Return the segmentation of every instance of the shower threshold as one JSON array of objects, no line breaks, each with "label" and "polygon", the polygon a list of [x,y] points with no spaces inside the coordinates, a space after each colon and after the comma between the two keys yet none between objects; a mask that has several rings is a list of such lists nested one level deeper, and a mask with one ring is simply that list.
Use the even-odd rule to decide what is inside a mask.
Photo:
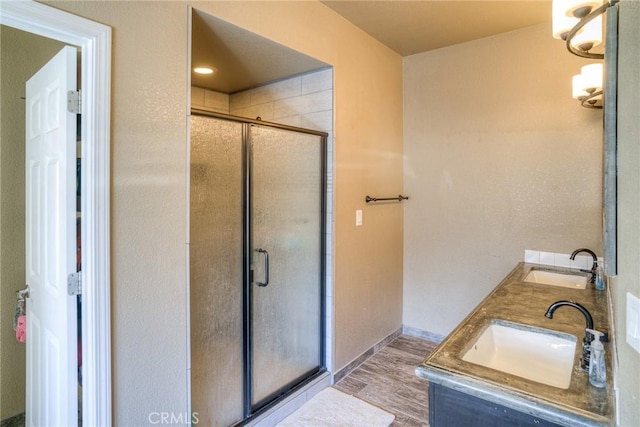
[{"label": "shower threshold", "polygon": [[303,383],[287,395],[268,406],[250,418],[237,425],[250,426],[273,426],[286,418],[298,409],[319,392],[331,385],[331,374],[327,371],[323,371],[318,373]]}]

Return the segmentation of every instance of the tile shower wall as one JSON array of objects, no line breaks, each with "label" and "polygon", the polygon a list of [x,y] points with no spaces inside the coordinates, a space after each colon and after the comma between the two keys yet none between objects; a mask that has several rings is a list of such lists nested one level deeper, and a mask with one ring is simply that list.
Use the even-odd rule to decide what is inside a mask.
[{"label": "tile shower wall", "polygon": [[230,95],[196,87],[191,87],[191,98],[192,106],[201,109],[253,119],[259,118],[263,120],[298,127],[328,132],[332,133],[333,103],[333,73],[331,68],[305,74]]},{"label": "tile shower wall", "polygon": [[191,86],[191,103],[192,107],[215,112],[220,113],[229,114],[229,95],[222,93],[209,90],[202,88]]},{"label": "tile shower wall", "polygon": [[327,180],[326,269],[326,359],[327,368],[330,372],[334,372],[333,355],[334,304],[333,299],[333,201],[333,70],[329,68],[301,75],[230,95],[196,87],[191,87],[191,105],[195,108],[252,119],[257,119],[291,126],[327,132],[329,134],[327,146]]},{"label": "tile shower wall", "polygon": [[331,68],[320,71],[306,74],[235,94],[229,96],[230,114],[255,119],[259,117],[263,120],[299,127],[328,132],[332,131],[332,88],[333,74]]}]

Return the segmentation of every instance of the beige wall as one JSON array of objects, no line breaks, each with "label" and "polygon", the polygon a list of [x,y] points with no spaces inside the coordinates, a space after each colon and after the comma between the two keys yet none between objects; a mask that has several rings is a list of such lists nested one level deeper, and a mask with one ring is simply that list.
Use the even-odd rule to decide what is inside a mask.
[{"label": "beige wall", "polygon": [[15,291],[23,288],[25,281],[25,245],[24,200],[25,170],[24,162],[25,120],[25,104],[21,97],[25,97],[25,82],[62,48],[62,44],[58,42],[2,26],[0,31],[1,72],[2,78],[0,90],[1,95],[0,156],[0,312],[2,316],[0,320],[0,401],[0,420],[23,412],[25,408],[25,345],[17,342],[11,326],[16,306]]},{"label": "beige wall", "polygon": [[[599,207],[601,124],[598,113],[579,108],[569,96],[570,78],[584,62],[574,58],[540,26],[514,33],[407,58],[406,83],[415,89],[406,91],[406,191],[413,198],[406,204],[407,242],[405,323],[438,333],[446,333],[521,259],[524,248],[567,252],[581,245],[601,250]],[[187,2],[73,2],[54,5],[114,27],[112,132],[112,272],[114,424],[147,424],[150,411],[187,411],[186,251],[187,53]],[[335,66],[335,258],[336,368],[341,367],[401,324],[402,205],[366,206],[363,196],[395,194],[402,185],[402,83],[400,58],[318,3],[263,2],[201,2],[196,7]],[[621,368],[627,369],[621,383],[623,425],[638,425],[637,388],[638,356],[619,338]],[[621,184],[621,193],[633,191],[626,216],[621,205],[621,217],[631,221],[628,237],[619,243],[632,256],[638,251],[637,226],[637,174],[627,190]],[[614,283],[617,306],[623,307],[624,289],[640,294],[634,269]],[[637,120],[630,119],[621,140],[637,141]],[[364,226],[354,227],[354,210],[364,209]],[[627,28],[637,28],[637,14]],[[629,162],[640,161],[636,152]]]},{"label": "beige wall", "polygon": [[52,3],[56,6],[113,27],[111,137],[111,258],[112,360],[114,425],[148,425],[151,412],[185,413],[187,409],[187,318],[186,253],[187,101],[187,4],[176,2],[86,2]]},{"label": "beige wall", "polygon": [[[402,296],[402,206],[366,206],[363,199],[367,193],[396,194],[402,186],[402,59],[318,2],[197,2],[194,7],[334,66],[334,203],[335,208],[334,245],[334,301],[335,341],[334,368],[339,369],[391,332],[401,326]],[[364,209],[364,226],[355,228],[355,209]]]},{"label": "beige wall", "polygon": [[[186,411],[187,403],[186,223],[187,131],[187,2],[111,2],[53,2],[55,6],[113,27],[112,146],[112,305],[114,424],[145,425],[151,411]],[[335,179],[334,277],[335,367],[340,368],[401,325],[402,295],[402,205],[365,206],[364,195],[398,194],[402,187],[402,59],[318,2],[194,2],[195,7],[334,66]],[[364,226],[356,228],[354,224],[355,209],[364,209]]]},{"label": "beige wall", "polygon": [[563,43],[552,38],[550,24],[544,24],[404,58],[404,85],[405,191],[412,199],[405,205],[404,256],[404,325],[445,336],[476,306],[523,257],[525,249],[562,253],[569,253],[579,247],[591,248],[601,255],[602,247],[602,159],[602,110],[583,109],[571,96],[571,79],[587,61],[569,54]]},{"label": "beige wall", "polygon": [[633,1],[622,1],[620,5],[619,38],[618,113],[618,228],[618,276],[610,283],[613,295],[614,315],[618,361],[618,374],[620,426],[640,426],[640,355],[626,341],[626,297],[627,291],[640,298],[640,203],[640,57],[638,53],[640,49],[640,3]]}]

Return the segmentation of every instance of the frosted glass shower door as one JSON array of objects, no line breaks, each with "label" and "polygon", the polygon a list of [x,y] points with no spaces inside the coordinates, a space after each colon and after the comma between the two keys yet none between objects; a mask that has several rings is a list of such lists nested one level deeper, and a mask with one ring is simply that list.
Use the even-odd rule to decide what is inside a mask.
[{"label": "frosted glass shower door", "polygon": [[263,407],[323,369],[323,360],[324,214],[324,170],[325,134],[227,117],[191,113],[190,183],[190,238],[189,242],[190,288],[191,408],[203,425],[230,426],[252,417]]},{"label": "frosted glass shower door", "polygon": [[243,124],[209,117],[191,116],[190,226],[190,302],[192,411],[198,414],[199,423],[208,426],[229,426],[244,418],[244,412],[243,277],[244,264],[243,247],[244,232],[243,205],[244,181]]},{"label": "frosted glass shower door", "polygon": [[323,161],[324,143],[322,137],[281,129],[251,125],[249,137],[250,157],[250,208],[251,306],[251,406],[255,409],[320,369],[322,362],[322,334],[321,317],[322,301]]}]

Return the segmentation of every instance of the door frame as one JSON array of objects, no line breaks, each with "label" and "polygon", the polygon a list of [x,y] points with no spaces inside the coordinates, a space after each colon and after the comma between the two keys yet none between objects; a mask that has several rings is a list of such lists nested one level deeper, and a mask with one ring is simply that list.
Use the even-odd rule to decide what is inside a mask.
[{"label": "door frame", "polygon": [[111,425],[111,362],[110,313],[110,98],[111,72],[111,28],[51,7],[30,0],[26,1],[0,1],[0,24],[80,47],[81,51],[81,82],[82,94],[81,117],[82,158],[81,181],[81,208],[82,214],[81,233],[82,279],[83,288],[82,321],[83,363],[82,369],[83,385],[82,401],[83,421],[87,425]]}]

